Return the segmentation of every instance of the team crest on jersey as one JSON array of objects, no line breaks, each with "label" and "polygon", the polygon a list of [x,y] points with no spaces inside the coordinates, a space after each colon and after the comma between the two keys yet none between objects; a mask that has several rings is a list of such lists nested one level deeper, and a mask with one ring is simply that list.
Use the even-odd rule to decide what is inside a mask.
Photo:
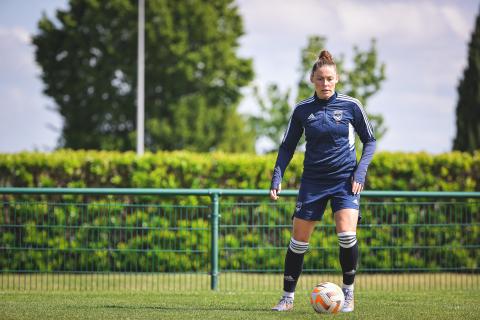
[{"label": "team crest on jersey", "polygon": [[297,202],[296,205],[296,210],[295,208],[296,212],[299,212],[302,206],[302,202]]},{"label": "team crest on jersey", "polygon": [[343,116],[343,110],[336,110],[333,112],[333,116],[334,120],[338,122],[341,121],[341,120]]}]

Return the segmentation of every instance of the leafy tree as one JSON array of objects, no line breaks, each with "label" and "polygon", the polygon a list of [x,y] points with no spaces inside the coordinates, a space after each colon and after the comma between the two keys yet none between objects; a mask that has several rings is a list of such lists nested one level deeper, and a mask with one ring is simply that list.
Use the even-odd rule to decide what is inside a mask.
[{"label": "leafy tree", "polygon": [[468,65],[464,71],[463,78],[460,82],[458,88],[458,93],[459,99],[457,104],[456,113],[457,132],[453,145],[454,150],[473,152],[475,150],[480,149],[480,15],[477,15],[476,24],[470,40],[468,54]]},{"label": "leafy tree", "polygon": [[[146,148],[153,151],[158,150],[188,149],[198,151],[217,149],[228,151],[253,151],[254,135],[246,130],[245,121],[237,112],[241,88],[249,83],[253,77],[252,60],[237,57],[238,39],[243,33],[243,24],[233,0],[197,0],[187,1],[164,0],[160,1],[146,1],[145,20],[145,90]],[[68,9],[56,11],[56,20],[43,16],[39,22],[39,33],[32,39],[36,49],[36,59],[43,71],[41,76],[45,85],[44,93],[53,98],[64,121],[59,147],[74,148],[130,150],[135,148],[136,112],[137,21],[138,11],[136,0],[70,0]]]},{"label": "leafy tree", "polygon": [[280,88],[275,84],[271,83],[267,88],[267,101],[262,96],[259,87],[255,86],[253,90],[254,97],[257,101],[260,109],[260,115],[251,117],[250,120],[253,131],[257,133],[257,138],[262,137],[268,138],[271,142],[281,142],[284,131],[278,129],[281,128],[285,128],[291,112],[291,108],[289,102],[290,91],[288,88],[286,92],[281,92]]},{"label": "leafy tree", "polygon": [[[354,46],[353,69],[344,68],[345,63],[343,55],[335,58],[340,80],[335,89],[360,100],[365,108],[368,99],[380,89],[382,83],[385,79],[385,64],[378,61],[377,52],[374,39],[372,40],[370,50],[362,51]],[[257,138],[264,136],[269,138],[277,147],[287,126],[291,112],[290,104],[288,100],[290,89],[285,93],[281,92],[277,85],[269,83],[266,99],[259,94],[259,89],[255,87],[256,99],[260,106],[261,116],[253,117],[252,121],[257,133]],[[326,38],[319,36],[310,36],[306,47],[301,50],[301,62],[298,70],[300,75],[297,87],[297,102],[312,95],[314,88],[310,81],[311,68],[321,50],[325,48]],[[381,139],[386,130],[383,124],[383,117],[378,114],[368,114],[374,128],[377,140]]]}]

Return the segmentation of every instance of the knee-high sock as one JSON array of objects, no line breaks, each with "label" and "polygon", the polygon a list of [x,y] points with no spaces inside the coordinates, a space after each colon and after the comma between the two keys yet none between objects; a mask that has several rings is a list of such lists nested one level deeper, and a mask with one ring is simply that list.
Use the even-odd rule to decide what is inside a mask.
[{"label": "knee-high sock", "polygon": [[304,255],[308,248],[308,243],[297,241],[294,239],[292,237],[286,254],[285,260],[284,283],[284,292],[294,292],[303,267]]},{"label": "knee-high sock", "polygon": [[356,236],[356,232],[343,232],[337,234],[338,236],[340,248],[339,257],[343,275],[343,283],[346,285],[352,285],[354,282],[357,267],[358,259],[358,244]]}]

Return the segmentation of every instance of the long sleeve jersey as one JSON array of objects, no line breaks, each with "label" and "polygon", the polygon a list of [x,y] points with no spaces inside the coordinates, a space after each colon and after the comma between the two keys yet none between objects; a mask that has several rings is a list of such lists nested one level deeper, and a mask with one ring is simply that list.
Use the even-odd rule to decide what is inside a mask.
[{"label": "long sleeve jersey", "polygon": [[[355,181],[364,184],[368,166],[372,159],[376,143],[372,127],[362,106],[358,100],[344,94],[336,93],[327,100],[319,99],[316,94],[311,97],[300,102],[296,105],[279,148],[278,154],[274,169],[271,186],[272,189],[278,189],[286,169],[294,153],[299,140],[305,131],[306,145],[302,181],[310,183],[332,181],[353,176]],[[364,145],[361,158],[358,164],[356,160],[355,143],[355,131]]]}]

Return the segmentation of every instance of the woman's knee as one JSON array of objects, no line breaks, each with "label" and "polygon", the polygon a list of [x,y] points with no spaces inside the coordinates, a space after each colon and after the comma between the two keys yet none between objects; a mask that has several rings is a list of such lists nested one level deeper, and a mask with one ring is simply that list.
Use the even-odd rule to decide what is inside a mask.
[{"label": "woman's knee", "polygon": [[347,232],[356,231],[358,219],[358,214],[359,214],[358,210],[352,209],[344,209],[337,211],[334,215],[337,233],[342,232]]},{"label": "woman's knee", "polygon": [[293,232],[292,237],[294,240],[308,243],[310,237],[312,233],[316,223],[316,221],[311,221],[294,218],[293,227]]}]

